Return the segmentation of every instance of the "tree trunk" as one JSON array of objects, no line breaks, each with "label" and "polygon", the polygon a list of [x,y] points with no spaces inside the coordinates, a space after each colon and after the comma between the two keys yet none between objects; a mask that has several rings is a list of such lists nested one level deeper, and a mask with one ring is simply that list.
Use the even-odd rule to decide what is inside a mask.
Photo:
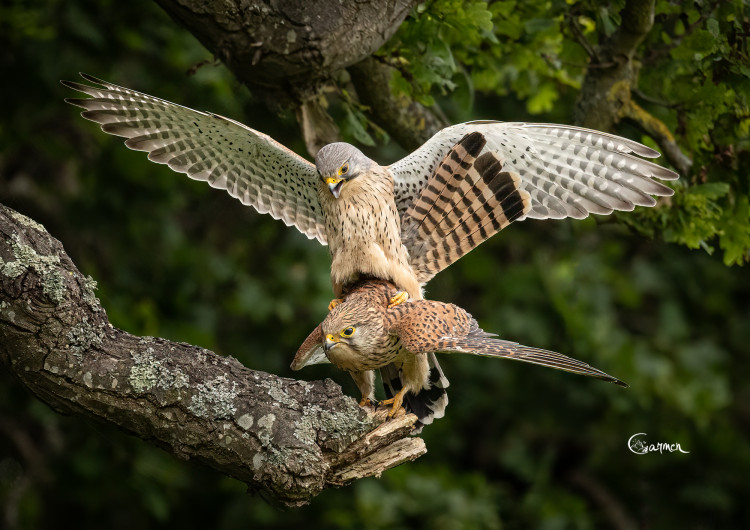
[{"label": "tree trunk", "polygon": [[95,295],[95,280],[83,276],[65,253],[61,243],[49,235],[41,225],[0,204],[0,362],[29,390],[60,413],[80,415],[115,425],[184,459],[193,458],[246,483],[269,499],[287,506],[300,506],[327,487],[343,485],[361,477],[378,475],[385,470],[426,453],[423,440],[408,435],[417,417],[410,415],[384,422],[384,413],[366,413],[332,381],[301,382],[247,369],[232,357],[224,358],[202,348],[151,337],[137,337],[113,327]]},{"label": "tree trunk", "polygon": [[627,0],[620,14],[622,25],[608,38],[603,38],[601,44],[594,49],[586,42],[582,33],[574,29],[574,33],[590,55],[590,63],[575,107],[573,120],[576,125],[603,131],[611,131],[621,119],[628,119],[655,140],[671,164],[684,176],[691,172],[692,160],[682,152],[666,125],[637,104],[632,98],[632,93],[637,87],[638,68],[634,58],[638,47],[652,28],[654,20],[654,0]]},{"label": "tree trunk", "polygon": [[324,0],[313,2],[302,2],[290,0],[256,0],[247,2],[236,0],[217,1],[195,0],[156,0],[159,5],[178,23],[191,32],[205,47],[226,64],[239,80],[252,89],[262,91],[270,101],[277,101],[280,96],[293,98],[315,88],[318,84],[331,78],[336,72],[372,54],[394,33],[416,3],[414,0],[362,0],[355,2],[341,2],[337,0]]}]

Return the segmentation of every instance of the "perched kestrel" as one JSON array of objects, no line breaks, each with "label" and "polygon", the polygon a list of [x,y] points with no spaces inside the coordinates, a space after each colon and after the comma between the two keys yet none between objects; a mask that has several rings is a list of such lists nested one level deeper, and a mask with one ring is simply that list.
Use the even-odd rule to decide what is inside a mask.
[{"label": "perched kestrel", "polygon": [[414,152],[390,166],[381,166],[347,143],[333,143],[320,149],[314,165],[264,134],[222,116],[193,110],[82,74],[83,78],[99,86],[61,81],[66,86],[91,97],[65,100],[86,110],[81,115],[102,125],[103,131],[126,138],[127,147],[148,152],[148,158],[229,193],[261,213],[267,213],[330,247],[332,284],[337,297],[360,278],[372,277],[390,281],[412,298],[421,298],[421,286],[438,272],[515,219],[586,218],[590,213],[608,214],[615,210],[631,210],[637,205],[654,206],[654,196],[672,195],[673,190],[655,180],[676,180],[678,174],[639,157],[656,158],[659,153],[634,141],[607,134],[570,126],[482,121],[469,122],[444,128]]},{"label": "perched kestrel", "polygon": [[421,424],[430,424],[433,419],[442,417],[448,401],[446,391],[448,383],[434,357],[434,353],[462,353],[518,360],[597,378],[623,386],[627,384],[587,364],[558,353],[498,339],[492,334],[484,332],[468,312],[452,304],[426,300],[410,300],[389,308],[389,303],[398,290],[392,283],[370,280],[356,284],[343,302],[337,305],[308,337],[299,349],[291,365],[295,371],[309,364],[329,362],[351,373],[361,392],[363,406],[374,400],[374,369],[380,369],[388,399],[381,404],[393,404],[388,415],[393,415],[405,401],[407,410],[416,413]]}]

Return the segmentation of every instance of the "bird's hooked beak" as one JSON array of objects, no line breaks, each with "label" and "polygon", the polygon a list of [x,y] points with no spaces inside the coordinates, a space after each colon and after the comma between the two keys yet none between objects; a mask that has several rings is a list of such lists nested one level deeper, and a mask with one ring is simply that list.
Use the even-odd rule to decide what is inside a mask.
[{"label": "bird's hooked beak", "polygon": [[344,179],[337,177],[331,177],[324,179],[331,193],[335,199],[338,199],[340,195],[341,189],[344,183]]},{"label": "bird's hooked beak", "polygon": [[333,347],[340,343],[340,339],[331,334],[327,334],[325,338],[324,349],[326,352],[330,351]]}]

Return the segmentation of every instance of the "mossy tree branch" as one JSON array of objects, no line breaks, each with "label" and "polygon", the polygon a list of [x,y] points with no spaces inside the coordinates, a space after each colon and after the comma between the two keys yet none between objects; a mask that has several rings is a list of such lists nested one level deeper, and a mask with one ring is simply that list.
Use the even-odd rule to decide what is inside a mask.
[{"label": "mossy tree branch", "polygon": [[682,175],[688,175],[692,167],[693,163],[691,159],[681,151],[674,137],[668,127],[660,120],[648,112],[630,98],[630,90],[627,93],[622,95],[624,103],[620,110],[620,117],[630,120],[636,125],[645,133],[652,137],[660,147],[667,159],[678,171]]},{"label": "mossy tree branch", "polygon": [[332,381],[302,382],[248,369],[231,357],[222,357],[202,348],[152,337],[137,337],[112,326],[94,293],[95,282],[78,271],[60,244],[41,225],[0,204],[0,362],[25,387],[57,411],[110,423],[184,459],[195,459],[241,481],[273,501],[289,506],[304,504],[327,487],[343,485],[362,477],[376,475],[397,464],[415,459],[426,451],[422,440],[408,435],[416,418],[412,414],[383,423],[383,415],[367,414]]},{"label": "mossy tree branch", "polygon": [[591,59],[574,112],[574,122],[578,125],[604,131],[612,130],[615,124],[624,118],[631,120],[658,143],[670,162],[684,175],[690,171],[693,162],[680,149],[665,124],[632,101],[631,94],[637,87],[637,64],[634,58],[638,47],[651,29],[654,21],[654,0],[627,0],[621,14],[622,25],[609,37],[602,36],[600,44],[589,53]]}]

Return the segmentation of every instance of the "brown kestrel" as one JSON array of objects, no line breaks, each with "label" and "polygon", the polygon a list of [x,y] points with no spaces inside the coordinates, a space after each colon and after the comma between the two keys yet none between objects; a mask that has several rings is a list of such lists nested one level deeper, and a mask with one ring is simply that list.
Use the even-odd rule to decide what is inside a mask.
[{"label": "brown kestrel", "polygon": [[448,401],[446,391],[448,383],[434,357],[434,353],[462,353],[517,360],[593,377],[624,386],[623,382],[585,363],[555,352],[526,346],[500,339],[483,331],[468,312],[452,304],[426,300],[410,300],[389,308],[389,303],[398,290],[393,284],[382,281],[364,281],[354,286],[344,301],[336,306],[308,337],[299,349],[291,365],[295,371],[309,364],[329,362],[351,373],[362,394],[361,406],[374,400],[374,369],[380,369],[388,399],[381,403],[393,405],[388,415],[393,415],[405,401],[408,411],[416,413],[421,424],[430,424],[433,419],[442,417]]},{"label": "brown kestrel", "polygon": [[347,143],[333,143],[320,149],[314,165],[264,134],[216,114],[197,111],[81,74],[83,78],[97,86],[63,81],[66,86],[91,97],[65,100],[86,110],[81,115],[102,125],[103,131],[126,138],[127,147],[148,152],[149,159],[222,190],[262,213],[267,213],[330,247],[332,284],[337,297],[360,278],[372,277],[390,281],[413,298],[421,298],[421,286],[438,272],[515,219],[578,218],[656,204],[652,195],[671,195],[674,191],[653,179],[677,179],[676,173],[643,159],[659,156],[657,152],[636,142],[615,136],[570,126],[486,121],[469,122],[444,128],[414,152],[390,166],[381,166]]}]

